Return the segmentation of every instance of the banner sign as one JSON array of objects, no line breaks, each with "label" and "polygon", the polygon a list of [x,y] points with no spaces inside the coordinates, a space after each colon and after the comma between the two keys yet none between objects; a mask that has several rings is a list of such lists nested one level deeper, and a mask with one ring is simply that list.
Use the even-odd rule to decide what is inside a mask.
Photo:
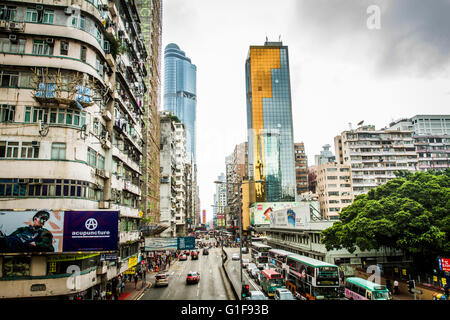
[{"label": "banner sign", "polygon": [[450,272],[450,259],[448,258],[439,258],[438,261],[440,270],[448,272]]},{"label": "banner sign", "polygon": [[63,251],[113,251],[118,250],[118,223],[119,211],[65,211]]},{"label": "banner sign", "polygon": [[164,250],[162,251],[170,250],[172,251],[177,250],[177,238],[145,238],[145,243],[144,250],[147,251],[157,251]]},{"label": "banner sign", "polygon": [[40,210],[24,210],[22,211],[0,211],[0,253],[7,253],[47,252],[63,252],[63,239],[64,211]]},{"label": "banner sign", "polygon": [[54,252],[56,253],[69,252],[87,252],[118,251],[118,221],[119,211],[101,210],[74,211],[52,210],[41,209],[39,210],[28,210],[0,211],[0,253]]},{"label": "banner sign", "polygon": [[195,237],[178,237],[177,242],[177,246],[178,250],[188,250],[195,249]]}]

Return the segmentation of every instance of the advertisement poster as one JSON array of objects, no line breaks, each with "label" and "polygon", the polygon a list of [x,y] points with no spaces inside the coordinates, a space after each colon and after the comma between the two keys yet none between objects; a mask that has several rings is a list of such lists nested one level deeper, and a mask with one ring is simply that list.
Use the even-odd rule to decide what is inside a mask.
[{"label": "advertisement poster", "polygon": [[177,250],[177,238],[145,238],[145,251],[151,251],[170,250]]},{"label": "advertisement poster", "polygon": [[310,221],[310,203],[301,203],[301,205],[291,208],[272,211],[270,217],[270,228],[292,229],[296,229],[303,228],[307,227]]},{"label": "advertisement poster", "polygon": [[291,208],[297,206],[301,204],[300,202],[260,202],[255,204],[250,210],[250,217],[252,225],[261,226],[265,225],[268,226],[270,225],[270,215],[272,211]]},{"label": "advertisement poster", "polygon": [[42,210],[25,210],[23,211],[0,211],[0,253],[13,253],[36,252],[63,252],[63,237],[64,215],[64,211]]},{"label": "advertisement poster", "polygon": [[118,225],[119,211],[65,211],[64,225],[63,252],[80,251],[114,251],[118,250]]}]

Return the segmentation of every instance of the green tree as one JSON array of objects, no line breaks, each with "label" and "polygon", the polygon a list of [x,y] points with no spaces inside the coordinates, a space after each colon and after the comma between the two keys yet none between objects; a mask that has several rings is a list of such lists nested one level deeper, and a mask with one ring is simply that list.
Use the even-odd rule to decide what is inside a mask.
[{"label": "green tree", "polygon": [[438,172],[396,173],[396,178],[376,188],[372,189],[366,194],[356,196],[352,204],[342,210],[339,221],[335,222],[333,226],[323,231],[323,242],[328,250],[344,248],[352,252],[358,248],[364,251],[386,247],[401,250],[423,264],[434,261],[437,256],[448,256],[450,252],[449,234],[450,226],[450,169],[443,172]]}]

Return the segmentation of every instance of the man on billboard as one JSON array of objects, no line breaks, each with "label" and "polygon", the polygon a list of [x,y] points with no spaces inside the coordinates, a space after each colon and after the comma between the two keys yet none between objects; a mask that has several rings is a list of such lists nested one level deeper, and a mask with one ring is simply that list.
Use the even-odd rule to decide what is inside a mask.
[{"label": "man on billboard", "polygon": [[51,232],[43,227],[45,223],[50,217],[50,212],[47,210],[40,210],[33,216],[32,225],[18,228],[8,236],[0,231],[0,252],[54,252],[53,241],[53,236]]}]

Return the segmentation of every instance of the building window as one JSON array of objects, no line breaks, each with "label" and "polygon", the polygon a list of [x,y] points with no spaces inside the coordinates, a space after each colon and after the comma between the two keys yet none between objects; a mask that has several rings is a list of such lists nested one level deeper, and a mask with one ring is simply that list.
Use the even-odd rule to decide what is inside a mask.
[{"label": "building window", "polygon": [[80,57],[81,60],[85,62],[86,62],[87,48],[85,46],[81,46]]},{"label": "building window", "polygon": [[0,158],[18,158],[19,150],[19,142],[1,141],[0,142]]},{"label": "building window", "polygon": [[31,257],[8,256],[4,256],[3,261],[2,267],[2,272],[4,277],[23,277],[30,276],[31,262]]},{"label": "building window", "polygon": [[66,158],[66,143],[52,143],[51,154],[51,160],[65,160]]},{"label": "building window", "polygon": [[33,43],[32,54],[39,55],[53,55],[53,45],[48,44],[46,41],[42,40],[34,40]]},{"label": "building window", "polygon": [[82,15],[80,15],[80,23],[79,27],[81,30],[85,30],[86,26],[86,17]]},{"label": "building window", "polygon": [[54,16],[54,11],[50,10],[44,10],[44,12],[42,22],[45,24],[53,24]]},{"label": "building window", "polygon": [[26,22],[38,23],[38,11],[36,9],[28,8],[26,12]]},{"label": "building window", "polygon": [[31,142],[22,142],[21,151],[21,158],[28,159],[35,159],[39,158],[39,145],[35,144],[34,144]]},{"label": "building window", "polygon": [[87,161],[88,165],[95,168],[97,165],[97,152],[94,150],[88,147],[87,157]]},{"label": "building window", "polygon": [[105,168],[105,157],[101,156],[103,155],[98,154],[98,160],[97,165],[98,169],[104,170]]},{"label": "building window", "polygon": [[0,75],[1,76],[1,80],[0,81],[1,87],[13,88],[17,88],[18,86],[19,78],[19,74],[18,72],[8,71],[2,71]]},{"label": "building window", "polygon": [[68,55],[69,43],[68,41],[61,41],[60,44],[60,55]]},{"label": "building window", "polygon": [[14,122],[15,116],[15,106],[13,105],[2,104],[1,106],[0,113],[0,122]]}]

